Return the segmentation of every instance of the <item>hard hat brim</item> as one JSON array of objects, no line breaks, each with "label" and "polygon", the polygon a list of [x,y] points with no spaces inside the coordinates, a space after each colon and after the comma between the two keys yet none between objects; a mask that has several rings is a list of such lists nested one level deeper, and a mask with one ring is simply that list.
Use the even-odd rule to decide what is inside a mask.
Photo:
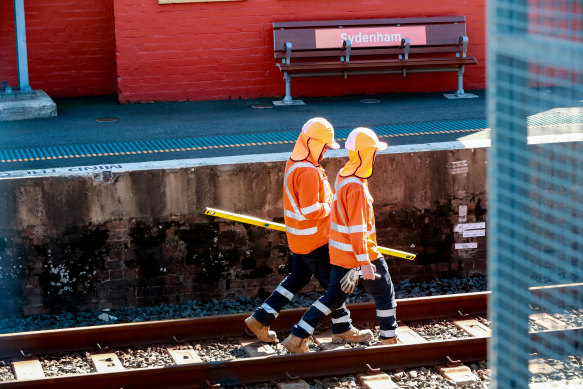
[{"label": "hard hat brim", "polygon": [[341,147],[340,144],[335,141],[331,141],[333,142],[327,144],[327,146],[331,149],[339,149]]},{"label": "hard hat brim", "polygon": [[385,142],[378,142],[376,146],[377,150],[381,151],[386,149],[388,146],[389,145]]}]

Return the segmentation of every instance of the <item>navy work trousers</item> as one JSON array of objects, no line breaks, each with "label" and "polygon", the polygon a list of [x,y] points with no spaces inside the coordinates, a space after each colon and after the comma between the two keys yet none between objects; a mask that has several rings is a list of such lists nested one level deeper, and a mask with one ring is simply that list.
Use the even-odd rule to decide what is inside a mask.
[{"label": "navy work trousers", "polygon": [[[396,318],[396,303],[394,289],[386,262],[382,257],[372,262],[376,267],[376,273],[380,274],[380,278],[372,280],[368,280],[360,279],[366,290],[374,299],[376,307],[377,321],[380,327],[380,339],[393,338],[397,327]],[[293,335],[303,338],[310,336],[313,332],[330,312],[345,304],[348,294],[342,291],[340,283],[345,274],[350,270],[342,267],[333,265],[332,268],[329,287],[327,289],[326,293],[313,304],[298,323],[293,326],[292,331]]]},{"label": "navy work trousers", "polygon": [[[265,326],[269,326],[273,320],[277,317],[282,308],[293,299],[293,298],[302,288],[308,284],[313,276],[317,279],[321,286],[326,289],[329,284],[331,267],[329,257],[329,253],[328,244],[326,244],[307,254],[297,254],[292,252],[291,257],[291,270],[289,274],[259,308],[258,307],[252,316]],[[342,303],[331,312],[332,322],[332,331],[336,334],[348,331],[351,327],[350,313],[344,304]]]}]

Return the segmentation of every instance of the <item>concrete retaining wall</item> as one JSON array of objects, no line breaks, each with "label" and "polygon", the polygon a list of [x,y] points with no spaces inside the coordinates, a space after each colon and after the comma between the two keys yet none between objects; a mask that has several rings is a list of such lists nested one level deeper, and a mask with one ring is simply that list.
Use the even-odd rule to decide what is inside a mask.
[{"label": "concrete retaining wall", "polygon": [[[5,308],[0,314],[16,313],[31,314],[54,311],[117,308],[246,295],[266,297],[287,273],[288,251],[284,233],[209,217],[202,215],[207,206],[282,222],[282,188],[284,161],[243,163],[53,177],[0,180],[0,284]],[[370,187],[374,199],[379,244],[419,254],[415,262],[395,258],[388,261],[394,281],[406,278],[427,279],[444,276],[484,273],[486,269],[486,240],[483,227],[464,239],[462,228],[456,225],[487,221],[486,172],[486,148],[378,155]],[[333,158],[323,162],[332,183],[346,158]],[[456,244],[466,243],[477,248],[456,248]]]}]

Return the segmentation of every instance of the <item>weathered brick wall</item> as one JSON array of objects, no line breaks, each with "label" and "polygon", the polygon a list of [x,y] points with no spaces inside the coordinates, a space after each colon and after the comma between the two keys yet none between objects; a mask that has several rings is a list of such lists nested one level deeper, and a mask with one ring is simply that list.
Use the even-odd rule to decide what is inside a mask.
[{"label": "weathered brick wall", "polygon": [[[87,96],[111,94],[116,92],[115,44],[113,8],[113,0],[87,1],[55,0],[24,1],[25,7],[26,29],[30,86],[34,89],[42,89],[53,97]],[[0,1],[0,13],[2,21],[0,27],[0,81],[7,81],[10,86],[18,85],[14,32],[13,1]]]},{"label": "weathered brick wall", "polygon": [[[178,303],[194,299],[231,298],[239,295],[266,297],[287,273],[289,254],[284,233],[204,216],[205,207],[212,207],[282,222],[282,186],[284,162],[259,163],[117,173],[108,181],[100,175],[0,180],[0,290],[4,303],[0,315],[11,313],[29,314],[53,311],[144,306],[162,303]],[[418,254],[417,260],[389,259],[391,275],[395,281],[486,273],[486,236],[463,238],[455,227],[460,223],[487,222],[487,201],[485,185],[486,149],[458,150],[379,155],[369,185],[374,198],[378,240],[381,245]],[[329,176],[333,178],[345,162],[345,158],[332,158],[323,162]],[[477,247],[472,249],[455,249],[455,243],[474,242]],[[467,207],[467,212],[460,214],[460,206]]]},{"label": "weathered brick wall", "polygon": [[[68,228],[57,237],[32,237],[32,229],[24,230],[22,236],[11,235],[4,229],[0,241],[0,289],[3,293],[4,303],[0,316],[11,313],[36,314],[66,310],[80,311],[98,308],[120,308],[136,306],[148,306],[164,303],[174,304],[196,299],[207,300],[211,298],[233,298],[237,296],[267,296],[289,271],[288,260],[289,254],[284,234],[255,227],[225,223],[198,217],[174,216],[157,220],[122,220],[110,221],[97,226],[91,225]],[[317,286],[315,282],[304,290],[314,290]]]}]

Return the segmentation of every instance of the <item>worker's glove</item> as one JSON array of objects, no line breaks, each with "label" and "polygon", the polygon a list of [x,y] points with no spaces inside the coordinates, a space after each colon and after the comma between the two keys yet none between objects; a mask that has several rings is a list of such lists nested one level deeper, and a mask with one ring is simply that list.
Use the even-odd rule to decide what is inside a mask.
[{"label": "worker's glove", "polygon": [[344,293],[349,294],[353,292],[358,283],[359,277],[359,270],[358,268],[354,268],[350,270],[349,270],[341,280],[340,284],[341,288]]}]

